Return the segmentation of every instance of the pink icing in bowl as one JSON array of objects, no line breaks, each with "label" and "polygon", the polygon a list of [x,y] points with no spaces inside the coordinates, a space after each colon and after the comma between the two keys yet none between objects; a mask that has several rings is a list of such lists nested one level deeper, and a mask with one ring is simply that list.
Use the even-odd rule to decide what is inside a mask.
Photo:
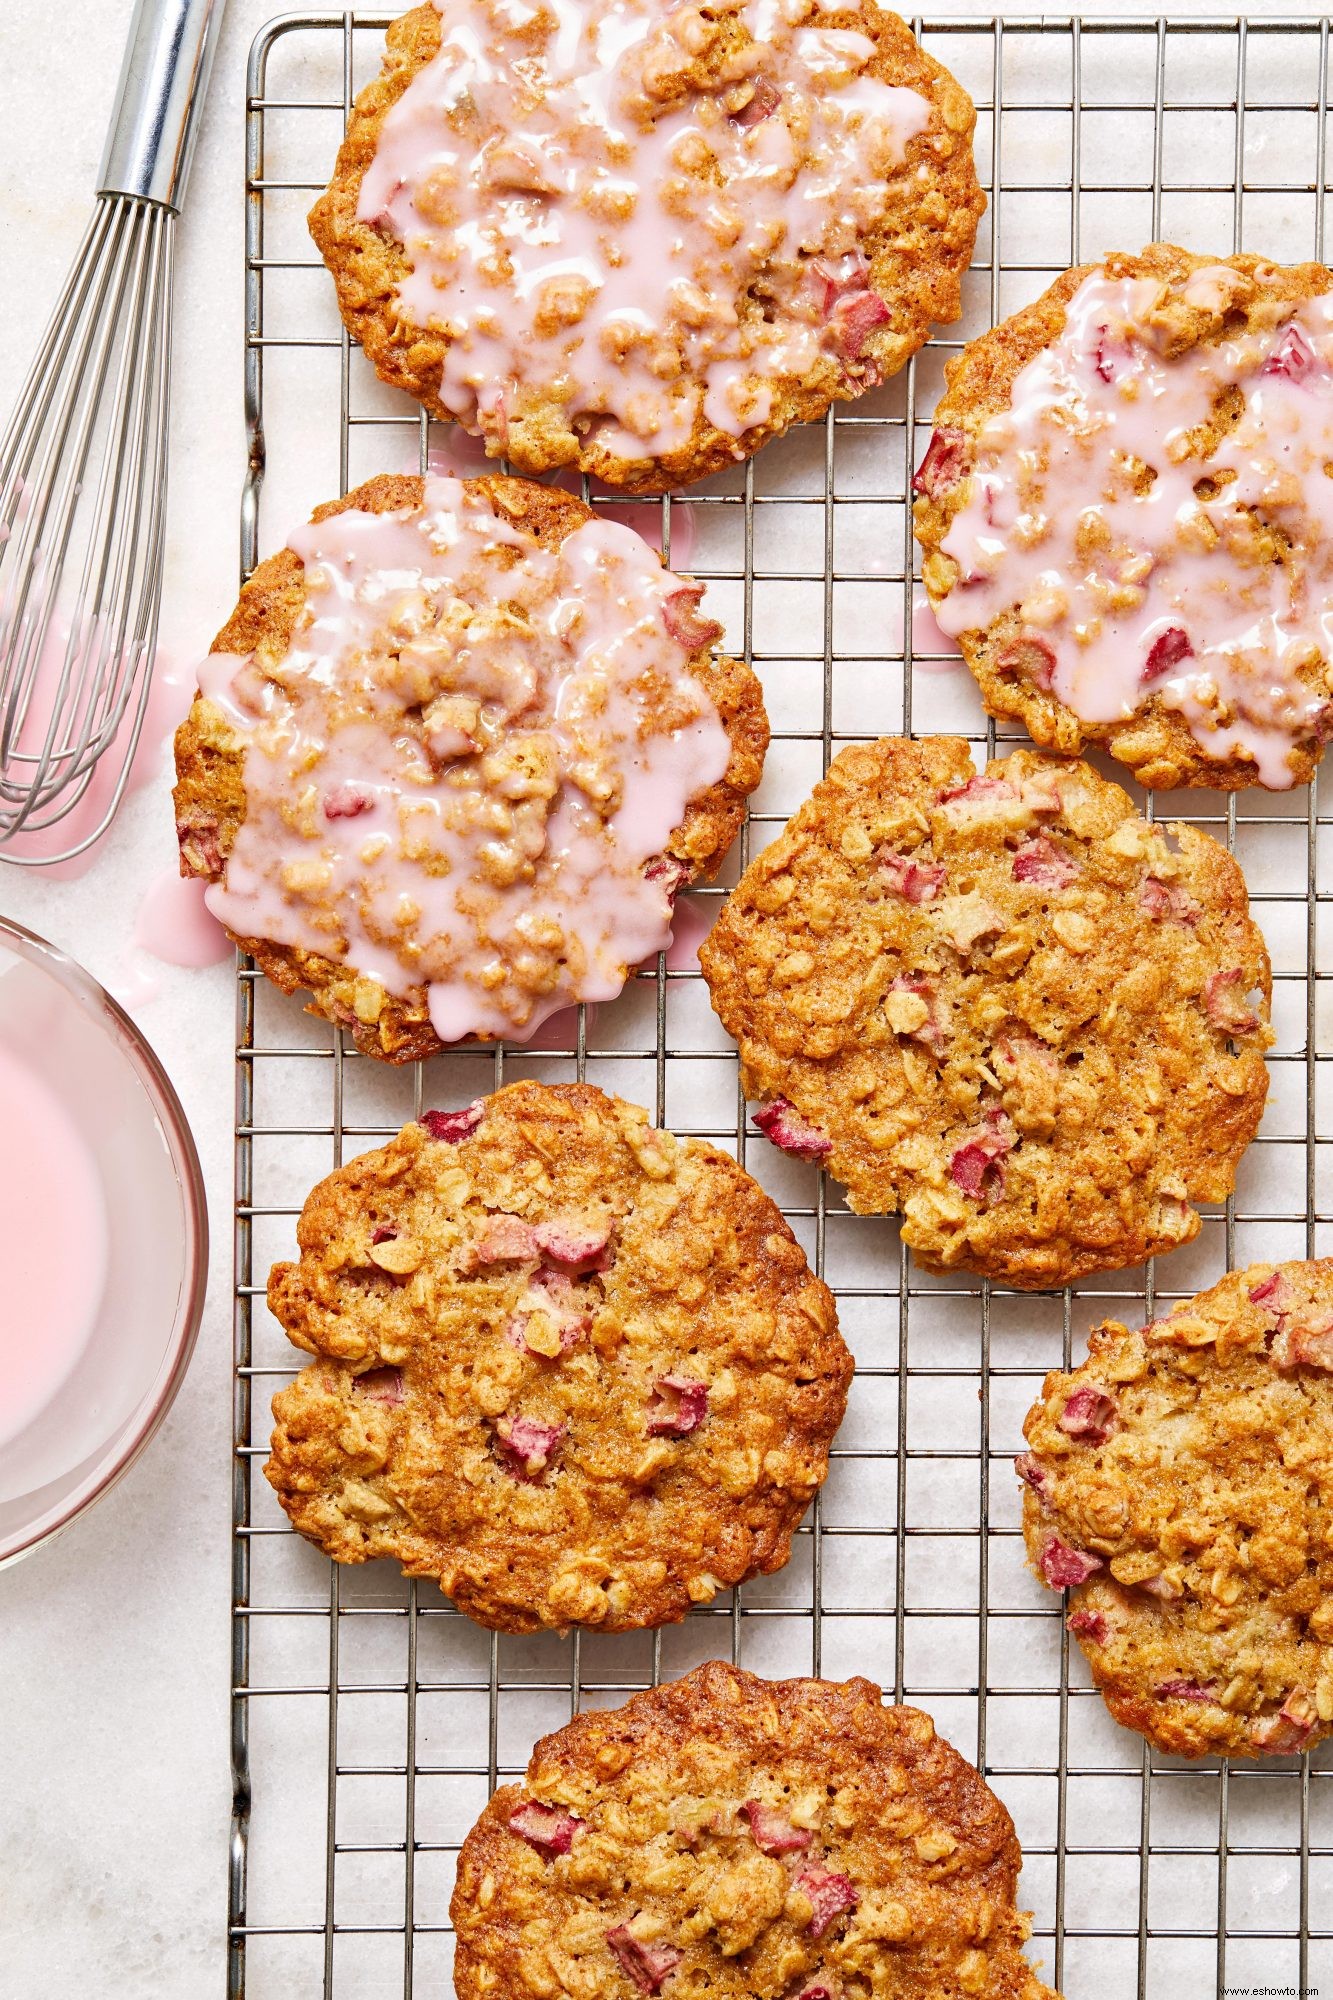
[{"label": "pink icing in bowl", "polygon": [[0,1566],[55,1535],[110,1488],[139,1456],[162,1422],[183,1379],[202,1316],[207,1268],[207,1216],[199,1161],[179,1100],[152,1049],[117,1003],[72,959],[19,926],[0,917],[0,1244],[6,1270],[0,1339]]}]

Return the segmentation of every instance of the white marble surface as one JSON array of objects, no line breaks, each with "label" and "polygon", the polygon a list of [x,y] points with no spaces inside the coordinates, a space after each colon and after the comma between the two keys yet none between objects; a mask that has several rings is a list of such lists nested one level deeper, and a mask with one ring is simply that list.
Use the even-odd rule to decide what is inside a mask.
[{"label": "white marble surface", "polygon": [[[121,1487],[55,1545],[0,1578],[0,1686],[4,1691],[4,1751],[0,1759],[0,1991],[17,1999],[188,2000],[222,1990],[227,1820],[228,1546],[232,986],[229,966],[199,973],[161,969],[159,997],[140,1016],[178,1086],[196,1133],[212,1202],[214,1241],[211,1298],[194,1364],[176,1407],[153,1448]],[[241,412],[242,107],[246,47],[270,8],[267,0],[231,0],[181,241],[170,530],[163,641],[183,661],[202,649],[235,595],[237,500],[243,471]],[[0,10],[0,233],[6,246],[6,299],[0,339],[0,404],[7,406],[84,221],[132,0],[96,0],[53,23],[51,0],[4,0]],[[128,926],[144,883],[175,860],[163,773],[130,803],[93,868],[79,881],[58,881],[0,865],[0,908],[75,952],[101,978],[124,976]],[[1173,9],[1176,18],[1219,11],[1201,1]],[[1287,0],[1282,12],[1313,18],[1318,6]],[[980,11],[937,3],[936,15]]]}]

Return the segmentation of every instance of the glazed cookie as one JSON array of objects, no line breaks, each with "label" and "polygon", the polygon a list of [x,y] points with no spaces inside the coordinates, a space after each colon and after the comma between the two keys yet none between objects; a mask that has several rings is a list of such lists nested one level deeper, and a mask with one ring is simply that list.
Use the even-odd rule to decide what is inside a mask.
[{"label": "glazed cookie", "polygon": [[344,1563],[389,1555],[410,1575],[432,1577],[469,1617],[509,1633],[578,1623],[615,1631],[676,1621],[720,1591],[788,1561],[792,1536],[827,1471],[829,1446],[845,1408],[852,1370],[829,1291],[814,1275],[776,1206],[728,1155],[652,1128],[644,1111],[587,1086],[521,1082],[456,1113],[429,1112],[388,1145],[340,1168],[311,1193],[298,1226],[301,1260],[273,1268],[268,1303],[292,1340],[317,1358],[274,1402],[275,1430],[267,1475],[296,1527]]},{"label": "glazed cookie", "polygon": [[1023,1428],[1032,1449],[1017,1461],[1024,1489],[1024,1534],[1034,1569],[1053,1588],[1070,1588],[1069,1628],[1077,1637],[1112,1716],[1166,1751],[1187,1756],[1292,1754],[1333,1733],[1333,1260],[1250,1266],[1137,1332],[1111,1320],[1091,1333],[1087,1363],[1070,1373],[1052,1372]]},{"label": "glazed cookie", "polygon": [[828,1166],[858,1213],[903,1213],[902,1235],[927,1270],[967,1269],[1021,1288],[1063,1285],[1092,1271],[1134,1264],[1192,1238],[1200,1226],[1193,1202],[1223,1200],[1264,1109],[1270,966],[1236,863],[1217,842],[1187,825],[1149,826],[1122,791],[1086,767],[1021,751],[976,773],[962,739],[892,740],[845,749],[779,838],[749,866],[700,953],[716,1012],[739,1044],[746,1094],[767,1100],[754,1121],[780,1147]]},{"label": "glazed cookie", "polygon": [[551,1012],[577,1001],[616,997],[634,965],[667,945],[676,891],[719,867],[761,773],[768,733],[758,681],[747,667],[712,655],[720,627],[698,615],[702,586],[671,574],[639,536],[564,494],[499,476],[470,481],[381,476],[325,508],[255,572],[199,673],[200,693],[176,738],[176,809],[182,872],[208,879],[207,905],[282,990],[309,989],[312,1011],[348,1028],[361,1051],[401,1063],[467,1037],[527,1039]]},{"label": "glazed cookie", "polygon": [[865,1679],[772,1681],[714,1660],[681,1679],[635,1695],[619,1710],[585,1712],[536,1746],[522,1786],[499,1789],[462,1846],[450,1912],[458,1935],[454,1971],[458,2000],[546,2000],[557,1994],[628,2000],[659,1993],[667,2000],[948,2000],[1054,2000],[1022,1954],[1029,1919],[1015,1908],[1021,1854],[1009,1814],[975,1770],[936,1734],[931,1718],[909,1707],[885,1706],[879,1689]]},{"label": "glazed cookie", "polygon": [[489,453],[534,476],[568,465],[632,491],[657,493],[745,458],[795,421],[816,418],[902,367],[938,321],[954,321],[983,203],[972,158],[973,103],[897,17],[867,0],[729,0],[670,8],[629,0],[609,10],[584,0],[441,0],[414,8],[390,28],[383,74],[357,97],[331,185],[310,214],[311,232],[335,280],[342,316],[381,376],[483,439]]},{"label": "glazed cookie", "polygon": [[1019,718],[1038,743],[1066,754],[1103,745],[1147,786],[1284,787],[1308,780],[1333,727],[1333,672],[1325,610],[1333,581],[1333,273],[1315,263],[1284,269],[1254,255],[1211,260],[1159,243],[1141,253],[1066,272],[1039,300],[966,347],[950,365],[931,443],[913,485],[924,580],[940,627],[958,640],[991,715]]}]

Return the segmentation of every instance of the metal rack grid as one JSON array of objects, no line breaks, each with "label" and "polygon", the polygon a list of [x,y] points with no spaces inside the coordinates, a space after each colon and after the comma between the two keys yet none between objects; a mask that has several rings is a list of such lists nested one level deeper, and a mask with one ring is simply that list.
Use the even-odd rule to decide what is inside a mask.
[{"label": "metal rack grid", "polygon": [[[915,1271],[890,1222],[848,1216],[834,1187],[748,1133],[731,1048],[710,1016],[697,971],[663,962],[552,1049],[459,1050],[406,1074],[364,1061],[240,964],[237,1012],[232,1756],[235,1776],[228,1966],[230,2000],[368,2000],[448,1991],[448,1898],[457,1843],[497,1781],[522,1770],[533,1735],[715,1653],[771,1673],[864,1671],[929,1710],[1008,1802],[1023,1842],[1036,1957],[1070,1998],[1333,1985],[1333,1766],[1325,1755],[1236,1768],[1162,1758],[1108,1722],[1053,1599],[1024,1574],[1011,1462],[1023,1413],[1047,1366],[1067,1365],[1096,1317],[1148,1313],[1251,1256],[1308,1254],[1333,1242],[1327,1002],[1330,965],[1316,872],[1329,821],[1310,794],[1158,799],[1155,809],[1211,827],[1242,859],[1275,962],[1274,1095],[1236,1196],[1167,1265],[1038,1297]],[[263,1278],[315,1177],[430,1103],[454,1104],[521,1074],[588,1078],[651,1106],[658,1121],[729,1144],[776,1196],[836,1294],[858,1368],[849,1417],[789,1568],[654,1636],[504,1639],[472,1627],[430,1589],[370,1570],[340,1572],[288,1531],[262,1480],[270,1393],[294,1362],[263,1306]],[[916,20],[912,23],[978,102],[977,160],[990,195],[963,318],[892,383],[653,512],[668,557],[693,525],[692,569],[767,687],[775,742],[737,862],[784,821],[842,742],[902,727],[995,744],[966,676],[913,642],[913,547],[905,495],[945,356],[1079,258],[1166,234],[1200,249],[1260,248],[1286,261],[1324,253],[1328,124],[1328,21]],[[242,510],[242,569],[257,561],[264,487],[268,547],[315,502],[375,471],[425,463],[437,431],[377,384],[341,329],[302,223],[356,89],[376,70],[387,13],[289,15],[265,28],[252,48],[247,103],[246,402],[251,457]]]}]

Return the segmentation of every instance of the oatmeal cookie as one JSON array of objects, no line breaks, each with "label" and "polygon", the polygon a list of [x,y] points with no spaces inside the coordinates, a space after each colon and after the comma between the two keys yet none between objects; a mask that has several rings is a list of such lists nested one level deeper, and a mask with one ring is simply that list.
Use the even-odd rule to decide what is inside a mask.
[{"label": "oatmeal cookie", "polygon": [[671,574],[638,535],[565,494],[497,475],[473,481],[380,476],[324,508],[254,573],[199,673],[200,693],[177,735],[175,800],[182,872],[208,879],[207,905],[283,991],[310,990],[312,1011],[348,1028],[361,1052],[402,1063],[467,1037],[527,1039],[550,1013],[579,999],[613,999],[635,964],[668,944],[674,896],[684,884],[716,873],[760,776],[769,734],[758,681],[748,667],[712,654],[720,627],[698,614],[702,586]]},{"label": "oatmeal cookie", "polygon": [[274,1401],[275,1431],[267,1475],[296,1527],[341,1562],[392,1556],[409,1575],[432,1577],[469,1617],[509,1633],[580,1624],[616,1631],[679,1620],[693,1604],[788,1561],[792,1536],[827,1471],[829,1446],[845,1409],[852,1368],[829,1291],[815,1276],[776,1206],[728,1155],[651,1127],[646,1112],[590,1087],[519,1082],[459,1112],[428,1113],[389,1144],[338,1169],[312,1192],[298,1226],[301,1261],[274,1266],[268,1303],[294,1342],[317,1357]]},{"label": "oatmeal cookie", "polygon": [[458,1937],[454,1973],[459,2000],[545,2000],[556,1993],[633,2000],[640,1994],[744,2000],[1054,2000],[1021,1952],[1030,1924],[1015,1904],[1021,1856],[1010,1815],[977,1773],[915,1708],[885,1705],[879,1689],[866,1679],[770,1681],[714,1660],[679,1680],[635,1695],[619,1710],[585,1712],[536,1745],[523,1785],[499,1789],[461,1847],[451,1912]]},{"label": "oatmeal cookie", "polygon": [[959,644],[991,715],[1019,718],[1037,742],[1066,755],[1102,745],[1146,786],[1283,787],[1308,780],[1333,729],[1333,670],[1323,609],[1333,589],[1333,273],[1315,263],[1285,269],[1252,254],[1216,260],[1161,244],[1064,273],[1041,298],[966,347],[950,364],[930,446],[916,477],[915,532],[924,552],[923,576],[937,621]]},{"label": "oatmeal cookie", "polygon": [[1217,842],[1187,825],[1149,826],[1121,790],[1086,767],[1020,751],[976,773],[962,739],[892,740],[845,749],[778,839],[750,864],[700,953],[716,1012],[739,1044],[745,1091],[767,1101],[754,1120],[777,1145],[828,1166],[858,1213],[903,1213],[902,1235],[927,1270],[967,1269],[1024,1289],[1062,1285],[1092,1271],[1140,1263],[1198,1233],[1194,1202],[1223,1200],[1265,1105],[1270,967],[1237,864]]},{"label": "oatmeal cookie", "polygon": [[1333,1733],[1333,1260],[1256,1265],[1236,1273],[1137,1332],[1110,1320],[1091,1333],[1087,1362],[1070,1373],[1051,1372],[1023,1427],[1031,1450],[1017,1461],[1024,1489],[1024,1532],[1032,1565],[1048,1585],[1071,1590],[1069,1622],[1113,1717],[1169,1753],[1250,1757],[1299,1753]]},{"label": "oatmeal cookie", "polygon": [[484,440],[488,452],[535,476],[568,465],[629,491],[656,493],[716,471],[900,369],[938,323],[959,317],[960,289],[984,206],[972,158],[973,103],[896,16],[867,0],[826,8],[811,1],[731,0],[669,8],[628,0],[611,12],[583,0],[515,9],[505,0],[441,0],[413,8],[389,29],[384,72],[357,97],[331,185],[310,213],[311,232],[335,280],[342,316],[381,376]]}]

